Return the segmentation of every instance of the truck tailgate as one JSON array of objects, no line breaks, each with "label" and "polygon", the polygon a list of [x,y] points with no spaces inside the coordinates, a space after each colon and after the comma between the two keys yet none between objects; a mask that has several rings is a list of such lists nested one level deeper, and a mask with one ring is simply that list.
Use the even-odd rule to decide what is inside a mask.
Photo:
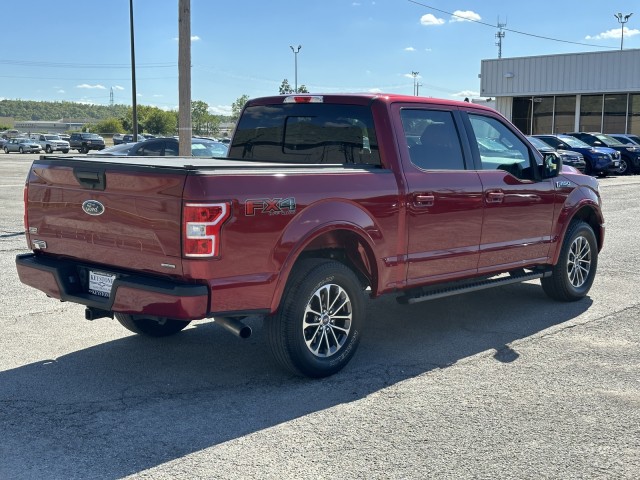
[{"label": "truck tailgate", "polygon": [[177,168],[155,168],[151,165],[137,165],[81,159],[45,159],[34,162],[28,178],[28,191],[26,197],[26,232],[30,247],[49,254],[117,267],[164,274],[181,275],[181,229],[182,193],[187,172]]}]

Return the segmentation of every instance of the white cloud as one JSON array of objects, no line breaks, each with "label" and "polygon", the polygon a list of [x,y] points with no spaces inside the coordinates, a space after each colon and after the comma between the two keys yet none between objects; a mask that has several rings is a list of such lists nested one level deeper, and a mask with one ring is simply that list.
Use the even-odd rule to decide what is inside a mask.
[{"label": "white cloud", "polygon": [[449,22],[457,22],[476,21],[480,21],[482,16],[472,11],[467,11],[455,10]]},{"label": "white cloud", "polygon": [[357,2],[353,2],[352,5],[353,6],[358,7],[356,6],[361,6],[361,3]]},{"label": "white cloud", "polygon": [[116,90],[121,90],[119,91],[125,90],[125,88],[121,86],[117,85],[114,85],[112,88]]},{"label": "white cloud", "polygon": [[404,50],[408,52],[413,52],[417,50],[413,47],[406,47]]},{"label": "white cloud", "polygon": [[161,98],[165,96],[162,94],[153,94],[155,95],[151,95],[155,98]]},{"label": "white cloud", "polygon": [[469,98],[477,97],[479,96],[479,92],[470,90],[464,90],[459,92],[451,95],[454,97]]},{"label": "white cloud", "polygon": [[437,25],[441,25],[445,23],[445,20],[436,17],[432,14],[426,14],[421,17],[420,22],[421,24],[426,26]]},{"label": "white cloud", "polygon": [[[584,38],[587,40],[596,40],[617,39],[621,39],[621,29],[612,29],[593,36],[589,35]],[[640,30],[636,29],[630,29],[625,26],[624,31],[625,36],[631,37],[640,34]]]},{"label": "white cloud", "polygon": [[371,88],[367,90],[369,91],[367,92],[372,93],[382,93],[383,91],[382,89],[378,88]]},{"label": "white cloud", "polygon": [[81,85],[77,85],[76,88],[87,89],[106,89],[106,87],[102,85],[98,84],[94,85],[84,84],[79,84]]},{"label": "white cloud", "polygon": [[[198,41],[202,39],[200,37],[196,35],[193,35],[190,37],[192,42]],[[173,40],[178,41],[179,41],[179,37],[174,37]]]},{"label": "white cloud", "polygon": [[[404,77],[412,79],[414,78],[414,75],[410,73],[406,73],[408,74],[403,74]],[[422,78],[418,73],[415,78],[419,79]]]},{"label": "white cloud", "polygon": [[56,93],[62,94],[66,93],[65,90],[61,89],[60,89],[56,91],[58,92]]}]

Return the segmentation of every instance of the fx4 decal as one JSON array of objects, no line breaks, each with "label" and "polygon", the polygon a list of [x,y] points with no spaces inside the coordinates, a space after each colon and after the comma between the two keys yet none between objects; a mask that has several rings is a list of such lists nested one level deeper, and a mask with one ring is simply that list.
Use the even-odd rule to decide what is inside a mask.
[{"label": "fx4 decal", "polygon": [[255,216],[256,214],[279,215],[293,215],[296,210],[296,203],[295,198],[291,197],[287,198],[272,198],[249,199],[245,201],[245,216]]},{"label": "fx4 decal", "polygon": [[556,184],[557,187],[569,187],[573,184],[569,181],[557,181]]}]

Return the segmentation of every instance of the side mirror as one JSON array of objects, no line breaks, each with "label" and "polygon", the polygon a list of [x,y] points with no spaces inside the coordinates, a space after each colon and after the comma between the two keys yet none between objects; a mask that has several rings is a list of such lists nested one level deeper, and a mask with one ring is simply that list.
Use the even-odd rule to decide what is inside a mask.
[{"label": "side mirror", "polygon": [[558,176],[561,170],[562,166],[562,161],[561,156],[555,153],[548,153],[544,155],[543,165],[542,163],[541,167],[542,179],[553,178]]}]

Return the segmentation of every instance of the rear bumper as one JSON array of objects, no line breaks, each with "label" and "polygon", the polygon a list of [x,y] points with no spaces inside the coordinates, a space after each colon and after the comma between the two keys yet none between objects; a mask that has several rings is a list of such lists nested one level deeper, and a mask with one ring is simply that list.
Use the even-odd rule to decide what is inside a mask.
[{"label": "rear bumper", "polygon": [[[72,261],[52,258],[34,254],[24,254],[16,256],[16,266],[21,282],[42,291],[51,297],[61,300],[109,311],[133,314],[140,314],[186,320],[195,320],[207,317],[209,301],[209,289],[207,285],[176,282],[171,280],[117,270],[113,270]],[[87,272],[91,269],[102,271],[106,270],[116,276],[109,297],[101,297],[87,293]]]}]

